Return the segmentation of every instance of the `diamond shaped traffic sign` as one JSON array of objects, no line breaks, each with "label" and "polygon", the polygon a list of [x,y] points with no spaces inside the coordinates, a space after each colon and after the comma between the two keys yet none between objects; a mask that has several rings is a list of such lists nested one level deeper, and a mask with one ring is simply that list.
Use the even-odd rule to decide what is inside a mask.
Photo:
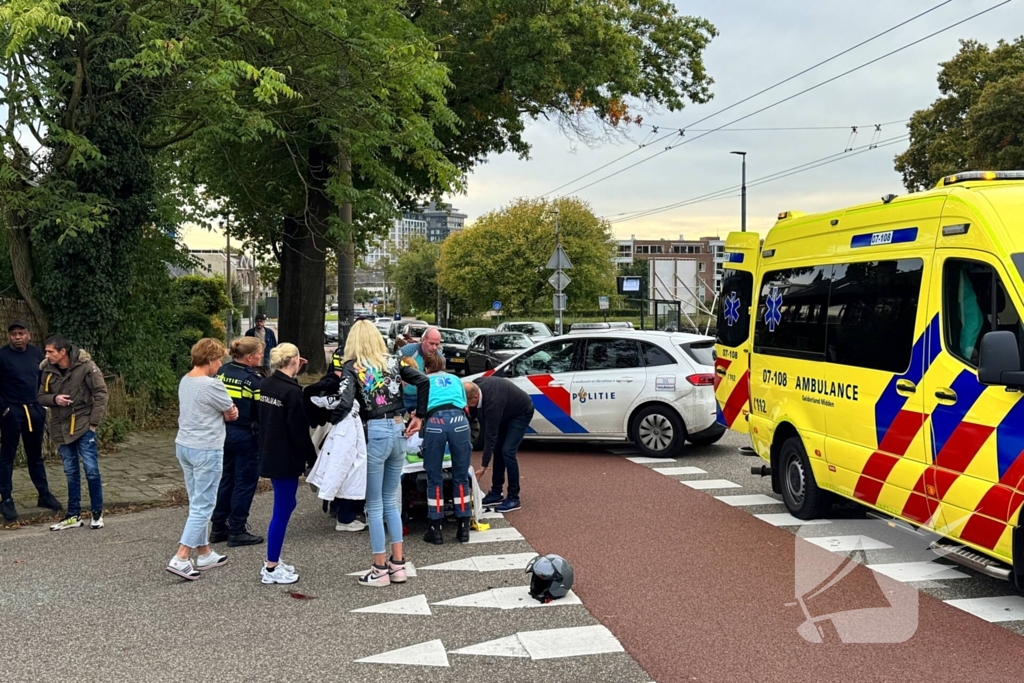
[{"label": "diamond shaped traffic sign", "polygon": [[549,284],[557,290],[562,290],[570,284],[571,280],[567,275],[560,270],[557,270],[548,280]]}]

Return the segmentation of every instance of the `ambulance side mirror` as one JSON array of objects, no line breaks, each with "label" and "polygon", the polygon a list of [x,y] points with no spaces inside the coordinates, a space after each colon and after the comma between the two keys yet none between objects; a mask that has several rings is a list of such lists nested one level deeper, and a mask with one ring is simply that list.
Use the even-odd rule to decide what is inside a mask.
[{"label": "ambulance side mirror", "polygon": [[1021,370],[1020,353],[1017,339],[1013,332],[1005,331],[994,331],[985,334],[981,339],[978,378],[980,383],[986,385],[998,385],[1012,387],[1024,387],[1024,374]]}]

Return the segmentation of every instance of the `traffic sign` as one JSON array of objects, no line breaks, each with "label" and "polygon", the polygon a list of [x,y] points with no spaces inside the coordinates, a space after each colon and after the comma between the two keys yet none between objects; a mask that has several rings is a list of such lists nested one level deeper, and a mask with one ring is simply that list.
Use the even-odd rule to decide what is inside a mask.
[{"label": "traffic sign", "polygon": [[560,270],[557,270],[548,280],[549,284],[557,290],[563,290],[570,284],[571,280],[567,275]]},{"label": "traffic sign", "polygon": [[551,270],[572,269],[573,267],[568,257],[560,244],[559,244],[547,263],[546,268]]},{"label": "traffic sign", "polygon": [[599,310],[609,310],[609,296],[599,296]]},{"label": "traffic sign", "polygon": [[563,294],[555,294],[553,297],[553,307],[555,311],[563,311],[566,309],[567,295]]},{"label": "traffic sign", "polygon": [[379,302],[377,297],[373,297],[372,300],[372,305],[376,306]]},{"label": "traffic sign", "polygon": [[500,301],[494,301],[492,305],[493,310],[497,311],[501,309],[502,305]]}]

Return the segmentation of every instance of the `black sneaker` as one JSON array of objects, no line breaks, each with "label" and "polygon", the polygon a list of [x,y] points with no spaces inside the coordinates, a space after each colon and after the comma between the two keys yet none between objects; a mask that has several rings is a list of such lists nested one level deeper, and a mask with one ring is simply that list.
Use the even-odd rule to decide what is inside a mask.
[{"label": "black sneaker", "polygon": [[214,526],[210,533],[209,539],[209,543],[222,543],[229,540],[229,532],[227,527]]},{"label": "black sneaker", "polygon": [[58,511],[62,509],[62,505],[55,497],[52,493],[48,492],[47,493],[38,495],[37,506],[42,508],[46,508],[51,510]]},{"label": "black sneaker", "polygon": [[438,545],[444,544],[443,543],[442,523],[439,521],[432,521],[427,531],[424,535],[423,540],[427,543]]},{"label": "black sneaker", "polygon": [[6,521],[13,522],[17,520],[18,514],[13,499],[8,499],[0,502],[0,512]]},{"label": "black sneaker", "polygon": [[469,518],[459,518],[457,521],[457,533],[456,538],[459,543],[468,543],[470,539],[470,522]]},{"label": "black sneaker", "polygon": [[489,492],[482,500],[481,505],[484,507],[488,507],[495,506],[503,502],[504,497],[501,491],[497,492]]},{"label": "black sneaker", "polygon": [[264,543],[264,538],[261,536],[255,535],[245,531],[244,533],[229,536],[228,541],[228,546],[233,547],[255,545]]}]

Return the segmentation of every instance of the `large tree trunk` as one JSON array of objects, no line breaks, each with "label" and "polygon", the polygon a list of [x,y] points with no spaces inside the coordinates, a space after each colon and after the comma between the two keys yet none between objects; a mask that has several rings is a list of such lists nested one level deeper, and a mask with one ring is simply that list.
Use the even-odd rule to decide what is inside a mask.
[{"label": "large tree trunk", "polygon": [[33,294],[33,282],[32,249],[27,227],[23,225],[13,211],[6,211],[7,239],[14,281],[22,298],[28,305],[36,319],[38,329],[34,330],[38,343],[44,340],[48,332],[48,317]]},{"label": "large tree trunk", "polygon": [[281,257],[279,341],[295,343],[308,361],[307,374],[322,375],[327,367],[323,345],[324,311],[324,290],[326,279],[326,250],[330,247],[326,235],[327,223],[334,206],[325,191],[329,171],[328,162],[329,157],[321,147],[314,147],[309,154],[308,192],[305,213],[301,216],[292,216],[285,219]]}]

